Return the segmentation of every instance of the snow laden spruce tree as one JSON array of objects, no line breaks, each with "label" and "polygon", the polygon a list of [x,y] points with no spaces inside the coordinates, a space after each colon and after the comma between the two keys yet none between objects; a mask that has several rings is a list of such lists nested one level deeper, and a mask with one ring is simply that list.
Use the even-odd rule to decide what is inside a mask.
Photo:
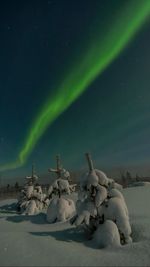
[{"label": "snow laden spruce tree", "polygon": [[23,190],[21,190],[18,200],[17,207],[18,212],[19,212],[25,215],[34,215],[38,213],[44,208],[46,204],[45,199],[46,201],[46,194],[43,194],[41,186],[37,183],[38,177],[35,172],[34,165],[32,165],[32,172],[31,176],[27,176],[25,179],[26,181]]},{"label": "snow laden spruce tree", "polygon": [[80,186],[80,190],[78,194],[78,199],[76,204],[77,214],[70,222],[75,225],[81,229],[82,228],[87,232],[88,238],[93,240],[98,247],[114,246],[118,246],[132,242],[131,236],[131,230],[128,211],[124,198],[122,194],[118,188],[121,189],[121,185],[117,184],[114,180],[107,177],[105,173],[97,169],[94,169],[92,160],[90,154],[86,152],[86,159],[89,167],[89,171],[84,174],[81,178]]},{"label": "snow laden spruce tree", "polygon": [[57,156],[56,159],[57,166],[56,169],[49,169],[49,172],[54,174],[55,176],[55,180],[50,184],[48,192],[48,196],[50,200],[50,202],[47,211],[47,220],[49,223],[53,223],[57,221],[65,221],[71,218],[75,213],[75,206],[74,202],[69,196],[74,190],[75,189],[75,185],[70,185],[69,180],[70,182],[70,173],[61,166],[60,161],[60,156]]}]

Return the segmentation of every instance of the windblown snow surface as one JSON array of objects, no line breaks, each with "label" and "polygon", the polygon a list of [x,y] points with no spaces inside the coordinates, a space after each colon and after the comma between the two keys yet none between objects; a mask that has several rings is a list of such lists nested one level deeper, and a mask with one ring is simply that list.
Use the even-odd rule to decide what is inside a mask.
[{"label": "windblown snow surface", "polygon": [[15,207],[15,200],[5,200],[0,202],[0,266],[149,266],[150,264],[150,186],[139,186],[128,188],[123,190],[123,194],[125,198],[129,211],[132,230],[133,243],[117,248],[109,248],[101,249],[95,248],[93,242],[86,239],[84,233],[78,231],[75,227],[70,225],[69,222],[62,223],[48,224],[46,221],[46,216],[44,213],[34,216],[25,216],[17,215],[14,209]]}]

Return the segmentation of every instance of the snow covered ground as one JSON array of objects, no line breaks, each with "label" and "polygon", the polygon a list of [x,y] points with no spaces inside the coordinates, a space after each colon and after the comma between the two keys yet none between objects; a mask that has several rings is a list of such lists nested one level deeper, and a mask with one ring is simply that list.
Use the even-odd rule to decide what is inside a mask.
[{"label": "snow covered ground", "polygon": [[34,216],[25,216],[17,215],[14,209],[15,200],[6,200],[0,201],[0,266],[149,266],[150,262],[150,186],[139,186],[122,190],[129,210],[132,231],[133,243],[120,248],[108,249],[100,249],[94,248],[92,241],[88,241],[83,233],[78,231],[76,228],[71,226],[68,222],[64,223],[48,224],[46,221],[46,216],[44,213]]}]

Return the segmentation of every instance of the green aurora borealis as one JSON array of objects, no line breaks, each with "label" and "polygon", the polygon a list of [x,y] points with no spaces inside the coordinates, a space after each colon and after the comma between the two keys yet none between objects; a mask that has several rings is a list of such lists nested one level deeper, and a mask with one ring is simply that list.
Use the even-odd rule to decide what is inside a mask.
[{"label": "green aurora borealis", "polygon": [[143,1],[126,1],[126,4],[122,6],[122,10],[119,10],[117,15],[114,20],[110,22],[111,28],[105,33],[103,33],[103,38],[101,38],[99,26],[95,31],[94,35],[89,41],[85,39],[83,43],[87,47],[82,47],[82,55],[79,48],[78,58],[71,63],[71,67],[67,70],[62,81],[59,86],[57,86],[53,95],[50,95],[44,105],[43,104],[32,124],[30,129],[23,144],[17,159],[9,163],[0,166],[0,171],[15,169],[24,165],[41,137],[46,130],[54,121],[63,112],[77,99],[104,70],[111,64],[134,37],[143,25],[150,13],[150,0],[145,0]]}]

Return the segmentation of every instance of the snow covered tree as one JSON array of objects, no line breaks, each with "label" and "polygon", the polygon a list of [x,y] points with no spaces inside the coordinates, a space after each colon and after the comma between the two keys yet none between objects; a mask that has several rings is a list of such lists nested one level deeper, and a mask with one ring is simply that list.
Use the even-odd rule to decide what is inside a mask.
[{"label": "snow covered tree", "polygon": [[60,162],[60,158],[58,155],[56,158],[56,162],[57,166],[56,169],[49,169],[49,172],[53,173],[57,176],[56,177],[55,181],[51,183],[48,190],[48,194],[50,201],[47,211],[47,220],[50,224],[51,223],[58,221],[65,221],[73,216],[75,212],[75,205],[73,200],[66,195],[68,195],[72,194],[70,193],[74,191],[74,186],[69,185],[70,173],[61,166]]},{"label": "snow covered tree", "polygon": [[124,198],[122,194],[116,187],[120,187],[115,185],[115,181],[112,179],[107,177],[105,173],[99,170],[94,169],[92,160],[90,154],[86,152],[86,158],[88,163],[89,171],[84,174],[81,178],[80,186],[80,190],[78,196],[78,200],[76,204],[77,214],[71,221],[71,223],[80,228],[82,227],[88,234],[90,239],[92,239],[96,242],[99,247],[111,246],[114,245],[114,246],[131,242],[132,240],[130,236],[131,234],[131,230],[128,211]]},{"label": "snow covered tree", "polygon": [[41,186],[37,183],[38,177],[35,173],[34,166],[33,164],[32,166],[32,175],[25,178],[26,180],[23,190],[21,190],[18,200],[17,207],[18,212],[19,212],[25,215],[32,215],[36,214],[42,210],[44,208],[45,204],[46,194],[43,194]]}]

